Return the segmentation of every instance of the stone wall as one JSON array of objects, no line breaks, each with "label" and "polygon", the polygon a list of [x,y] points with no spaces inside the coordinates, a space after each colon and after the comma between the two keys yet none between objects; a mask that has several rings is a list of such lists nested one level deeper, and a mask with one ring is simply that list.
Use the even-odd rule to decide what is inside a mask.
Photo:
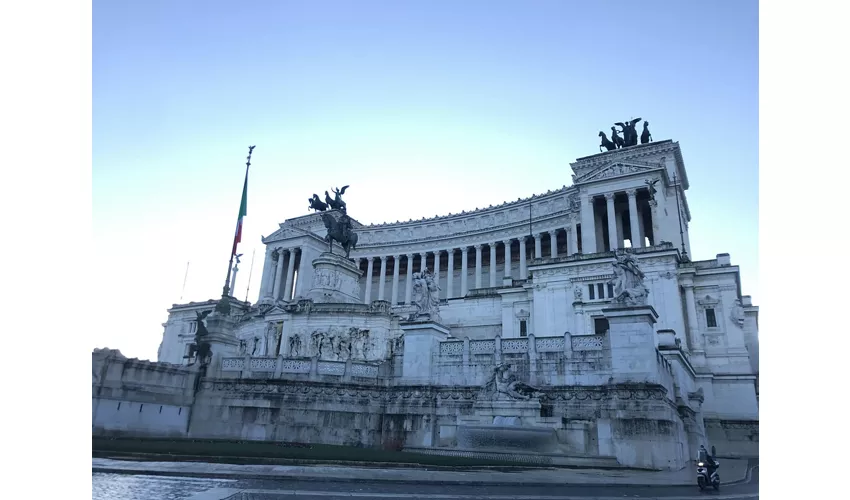
[{"label": "stone wall", "polygon": [[92,435],[165,436],[185,436],[194,399],[193,395],[195,382],[198,372],[192,368],[126,358],[117,351],[97,350],[93,353],[92,412]]},{"label": "stone wall", "polygon": [[759,420],[731,420],[705,419],[705,424],[709,446],[715,446],[719,457],[737,458],[738,457],[755,458],[759,457]]}]

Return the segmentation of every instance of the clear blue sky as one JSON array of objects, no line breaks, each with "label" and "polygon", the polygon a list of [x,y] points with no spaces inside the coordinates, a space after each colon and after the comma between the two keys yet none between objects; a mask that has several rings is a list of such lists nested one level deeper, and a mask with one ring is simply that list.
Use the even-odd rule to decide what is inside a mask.
[{"label": "clear blue sky", "polygon": [[187,262],[191,262],[183,300],[203,300],[220,296],[240,197],[247,145],[256,145],[250,181],[237,295],[244,299],[252,250],[257,249],[249,299],[256,300],[263,254],[260,236],[270,234],[282,220],[306,213],[306,198],[337,185],[351,184],[346,200],[353,216],[364,224],[418,218],[495,204],[570,184],[569,161],[598,151],[598,132],[634,116],[648,120],[655,140],[679,140],[689,175],[693,259],[706,259],[727,251],[742,269],[743,291],[758,300],[758,5],[755,0],[689,1],[184,1],[93,1],[93,221],[97,267],[93,274],[100,306],[93,326],[94,346],[119,348],[127,355],[155,359],[168,307],[180,299]]}]

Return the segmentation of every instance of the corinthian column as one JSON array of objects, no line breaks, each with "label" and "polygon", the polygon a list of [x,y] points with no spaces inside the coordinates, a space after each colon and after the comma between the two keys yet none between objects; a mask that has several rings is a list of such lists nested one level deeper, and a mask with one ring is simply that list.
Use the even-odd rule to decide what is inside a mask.
[{"label": "corinthian column", "polygon": [[280,257],[280,250],[274,249],[270,254],[271,259],[269,264],[270,268],[268,271],[268,278],[264,292],[264,296],[272,300],[274,292],[276,272],[279,265],[278,260]]},{"label": "corinthian column", "polygon": [[581,210],[582,246],[582,253],[585,254],[597,253],[596,242],[596,235],[593,197],[585,195],[581,200]]},{"label": "corinthian column", "polygon": [[462,254],[462,261],[461,284],[461,297],[465,297],[468,292],[468,253],[469,247],[465,246],[461,248]]},{"label": "corinthian column", "polygon": [[279,250],[278,264],[276,276],[274,284],[273,293],[273,298],[276,302],[278,300],[282,289],[281,283],[283,272],[284,250]]},{"label": "corinthian column", "polygon": [[497,242],[489,243],[489,249],[490,259],[488,271],[489,273],[489,285],[491,288],[496,287],[496,274],[497,270],[496,257]]},{"label": "corinthian column", "polygon": [[535,258],[538,259],[542,258],[542,234],[538,233],[534,235],[535,249]]},{"label": "corinthian column", "polygon": [[511,264],[512,266],[511,258],[511,249],[512,239],[507,240],[503,241],[504,249],[504,259],[505,257],[504,266],[504,277],[512,278],[512,273]]},{"label": "corinthian column", "polygon": [[405,295],[405,299],[404,304],[408,306],[411,302],[412,290],[412,283],[413,261],[413,254],[406,254],[406,272]]},{"label": "corinthian column", "polygon": [[289,259],[286,280],[284,288],[284,300],[290,301],[292,297],[292,290],[294,275],[294,269],[296,257],[296,249],[291,249],[288,251]]},{"label": "corinthian column", "polygon": [[399,265],[400,255],[393,255],[393,272],[392,293],[390,301],[392,305],[395,305],[398,297],[397,293],[399,280]]},{"label": "corinthian column", "polygon": [[427,266],[427,252],[424,252],[420,253],[420,272],[424,272]]},{"label": "corinthian column", "polygon": [[519,279],[523,280],[527,279],[528,275],[526,253],[526,236],[521,236],[523,237],[518,238],[520,251],[520,275]]},{"label": "corinthian column", "polygon": [[482,285],[482,245],[477,244],[474,245],[476,258],[475,271],[475,288],[480,289]]},{"label": "corinthian column", "polygon": [[[441,250],[436,250],[433,252],[434,256],[434,268],[433,272],[435,281],[439,284],[440,276],[440,266]],[[438,291],[438,299],[439,297],[440,291]]]},{"label": "corinthian column", "polygon": [[574,218],[568,230],[568,239],[569,237],[568,246],[568,250],[567,254],[572,255],[578,253],[578,221]]},{"label": "corinthian column", "polygon": [[452,248],[447,250],[448,254],[447,271],[447,282],[446,299],[453,298],[453,285],[454,263],[454,250],[456,250]]},{"label": "corinthian column", "polygon": [[380,270],[380,276],[378,284],[379,289],[378,292],[378,300],[384,300],[385,281],[386,273],[387,256],[380,256],[381,263]]},{"label": "corinthian column", "polygon": [[614,200],[614,193],[606,193],[605,196],[607,207],[607,216],[610,250],[613,251],[619,248],[619,243],[617,234],[616,218]]},{"label": "corinthian column", "polygon": [[630,231],[631,246],[634,248],[638,248],[643,247],[643,241],[641,241],[640,234],[638,212],[636,201],[636,189],[627,190],[629,209]]},{"label": "corinthian column", "polygon": [[373,265],[374,257],[367,257],[367,265],[366,282],[364,302],[366,305],[370,304],[371,300],[372,279],[373,275]]}]

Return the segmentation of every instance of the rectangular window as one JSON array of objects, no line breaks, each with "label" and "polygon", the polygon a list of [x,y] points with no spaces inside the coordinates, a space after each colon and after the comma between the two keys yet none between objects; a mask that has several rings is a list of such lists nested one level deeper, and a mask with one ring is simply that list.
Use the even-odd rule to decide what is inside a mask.
[{"label": "rectangular window", "polygon": [[527,335],[527,321],[525,320],[521,320],[520,323],[520,336],[522,337],[526,337]]},{"label": "rectangular window", "polygon": [[597,286],[597,290],[599,299],[604,299],[605,297],[605,284],[603,283],[598,283]]},{"label": "rectangular window", "polygon": [[594,324],[595,334],[599,335],[607,333],[609,329],[609,324],[607,318],[594,318]]},{"label": "rectangular window", "polygon": [[710,328],[716,328],[717,326],[716,317],[715,312],[713,308],[708,308],[705,310],[707,327]]},{"label": "rectangular window", "polygon": [[588,284],[589,290],[589,300],[595,300],[595,288],[592,283],[589,286]]},{"label": "rectangular window", "polygon": [[614,298],[614,289],[613,284],[609,283],[608,285],[607,283],[608,297],[609,298]]}]

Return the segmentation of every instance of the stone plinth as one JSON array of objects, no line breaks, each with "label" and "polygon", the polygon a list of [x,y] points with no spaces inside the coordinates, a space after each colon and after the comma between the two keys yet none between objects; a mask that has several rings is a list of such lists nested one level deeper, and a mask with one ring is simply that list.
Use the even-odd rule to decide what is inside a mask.
[{"label": "stone plinth", "polygon": [[239,342],[234,333],[234,329],[236,324],[236,319],[232,316],[215,312],[206,318],[205,323],[208,333],[203,339],[203,341],[209,343],[212,354],[212,358],[208,367],[208,373],[218,373],[221,363],[222,358],[236,355],[238,351],[238,346]]},{"label": "stone plinth", "polygon": [[653,306],[632,306],[608,308],[601,310],[609,324],[609,334],[612,362],[612,370],[616,381],[629,382],[658,382],[658,375],[655,334],[654,328],[658,315]]},{"label": "stone plinth", "polygon": [[404,337],[403,376],[404,381],[427,383],[431,381],[434,368],[432,358],[433,354],[439,352],[439,342],[449,339],[449,329],[444,326],[434,322],[412,322],[400,325]]},{"label": "stone plinth", "polygon": [[358,304],[362,303],[360,296],[360,280],[362,273],[353,261],[342,256],[326,252],[312,261],[313,269],[313,278],[311,288],[306,297],[317,303],[347,303]]}]

